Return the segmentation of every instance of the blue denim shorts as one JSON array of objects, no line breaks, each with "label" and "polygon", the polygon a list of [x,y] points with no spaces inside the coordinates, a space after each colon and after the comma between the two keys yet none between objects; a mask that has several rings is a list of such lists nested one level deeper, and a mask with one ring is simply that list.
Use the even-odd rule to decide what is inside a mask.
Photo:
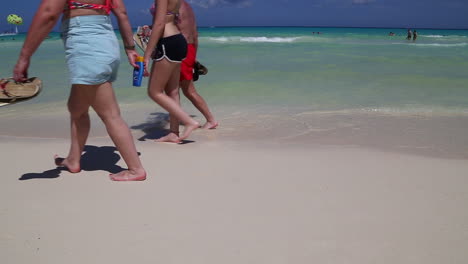
[{"label": "blue denim shorts", "polygon": [[87,16],[79,16],[64,20],[61,26],[61,36],[64,43],[66,60],[69,71],[71,84],[76,84],[95,85],[115,81],[116,79],[120,62],[120,51],[119,44],[113,29],[111,22],[110,17],[105,15],[91,15]]}]

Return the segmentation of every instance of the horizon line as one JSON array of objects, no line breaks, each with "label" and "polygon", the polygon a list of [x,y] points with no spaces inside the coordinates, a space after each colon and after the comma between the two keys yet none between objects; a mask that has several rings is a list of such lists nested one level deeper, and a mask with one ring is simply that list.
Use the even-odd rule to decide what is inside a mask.
[{"label": "horizon line", "polygon": [[[198,26],[198,28],[257,28],[312,28],[352,28],[356,29],[360,28],[367,29],[401,29],[405,30],[408,29],[431,30],[468,30],[468,28],[447,28],[425,27],[381,27],[359,26],[272,26],[258,25],[254,26],[253,25],[249,26]],[[27,33],[27,31],[21,31],[18,33]],[[52,30],[51,33],[56,32],[61,32]],[[136,29],[138,27],[132,27],[132,29]],[[118,30],[117,26],[114,30]]]}]

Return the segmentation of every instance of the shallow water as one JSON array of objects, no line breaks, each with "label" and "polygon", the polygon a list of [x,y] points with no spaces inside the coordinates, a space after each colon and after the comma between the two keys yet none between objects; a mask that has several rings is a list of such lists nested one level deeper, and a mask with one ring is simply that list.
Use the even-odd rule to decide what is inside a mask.
[{"label": "shallow water", "polygon": [[[234,28],[200,28],[200,47],[198,59],[209,68],[209,73],[196,83],[199,91],[212,106],[263,107],[299,108],[311,111],[360,111],[404,114],[411,113],[423,113],[451,115],[464,115],[468,114],[468,32],[463,30],[418,30],[419,36],[415,42],[405,40],[406,31],[402,29],[313,28],[268,27]],[[38,97],[20,104],[0,108],[0,115],[29,111],[46,111],[63,110],[69,91],[63,48],[58,33],[53,33],[44,42],[34,56],[29,72],[31,76],[38,76],[44,80],[44,90]],[[142,87],[131,87],[131,68],[126,61],[122,50],[122,62],[118,79],[114,85],[119,101],[123,104],[153,104],[146,96],[146,80]],[[25,36],[21,35],[14,40],[7,38],[0,42],[0,59],[3,65],[0,69],[0,76],[9,77]],[[389,31],[395,32],[397,36],[387,36]]]}]

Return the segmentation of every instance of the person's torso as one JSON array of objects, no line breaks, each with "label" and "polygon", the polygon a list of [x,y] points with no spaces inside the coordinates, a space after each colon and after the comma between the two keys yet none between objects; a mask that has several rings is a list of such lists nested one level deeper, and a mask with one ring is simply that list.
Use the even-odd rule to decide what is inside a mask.
[{"label": "person's torso", "polygon": [[[167,9],[165,15],[165,24],[163,33],[163,37],[166,37],[181,33],[180,32],[179,29],[176,24],[178,22],[179,14],[179,9],[181,4],[181,0],[168,0]],[[157,6],[153,4],[154,12],[157,13]]]},{"label": "person's torso", "polygon": [[182,1],[181,6],[179,12],[179,18],[178,23],[177,25],[180,31],[184,36],[189,44],[191,43],[195,43],[197,35],[197,29],[195,15],[190,5],[184,1]]}]

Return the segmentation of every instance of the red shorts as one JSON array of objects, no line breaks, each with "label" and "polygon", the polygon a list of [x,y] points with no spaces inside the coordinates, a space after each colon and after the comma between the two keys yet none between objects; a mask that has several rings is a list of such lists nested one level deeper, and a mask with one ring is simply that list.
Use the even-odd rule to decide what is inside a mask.
[{"label": "red shorts", "polygon": [[192,80],[193,78],[193,72],[194,66],[196,59],[196,49],[194,44],[188,44],[187,49],[187,53],[186,58],[182,61],[181,65],[180,76],[180,81],[185,80]]}]

